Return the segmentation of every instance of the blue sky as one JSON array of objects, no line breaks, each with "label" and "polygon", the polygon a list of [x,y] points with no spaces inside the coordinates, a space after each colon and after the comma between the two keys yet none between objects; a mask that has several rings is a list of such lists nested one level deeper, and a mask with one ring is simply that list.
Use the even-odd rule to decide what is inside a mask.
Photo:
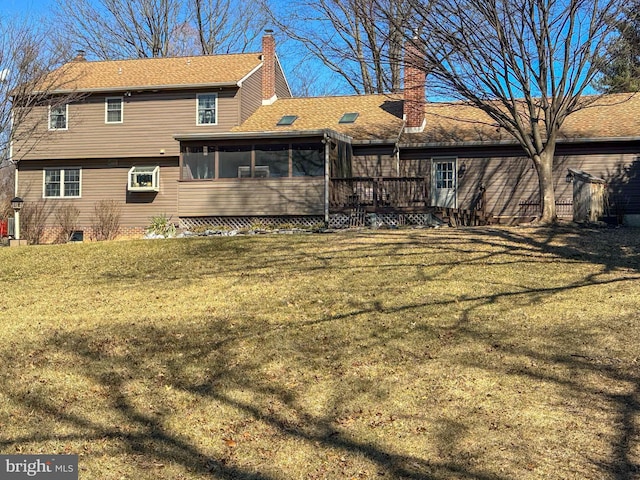
[{"label": "blue sky", "polygon": [[[57,0],[0,0],[0,16],[11,19],[36,20],[44,19],[46,21],[48,14],[55,6]],[[340,77],[316,61],[307,58],[306,62],[311,70],[323,72],[322,79],[316,77],[313,82],[323,86],[318,91],[311,93],[315,95],[329,93],[342,93],[353,94],[352,90],[342,82]],[[287,77],[293,89],[296,89],[297,82],[304,82],[304,73],[296,76],[295,72],[299,67],[299,62],[302,54],[299,47],[293,49],[280,38],[277,50]]]},{"label": "blue sky", "polygon": [[16,14],[27,17],[34,16],[38,17],[45,13],[53,2],[53,0],[0,0],[0,13],[10,15]]}]

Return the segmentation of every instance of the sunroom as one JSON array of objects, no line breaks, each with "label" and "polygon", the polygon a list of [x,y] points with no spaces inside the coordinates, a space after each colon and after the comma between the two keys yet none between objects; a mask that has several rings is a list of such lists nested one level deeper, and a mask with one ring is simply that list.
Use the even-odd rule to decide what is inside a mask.
[{"label": "sunroom", "polygon": [[295,134],[233,134],[205,135],[193,134],[174,137],[180,142],[180,176],[178,184],[178,214],[184,223],[197,222],[220,223],[220,217],[309,217],[310,222],[324,221],[326,209],[327,147],[324,132],[313,132],[305,135]]}]

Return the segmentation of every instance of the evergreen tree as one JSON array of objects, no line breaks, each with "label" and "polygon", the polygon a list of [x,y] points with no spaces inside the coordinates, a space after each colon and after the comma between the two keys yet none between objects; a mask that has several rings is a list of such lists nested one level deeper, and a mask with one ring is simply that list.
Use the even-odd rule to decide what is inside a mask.
[{"label": "evergreen tree", "polygon": [[625,7],[623,20],[618,23],[617,28],[618,35],[611,43],[613,61],[602,62],[599,68],[603,76],[596,83],[599,89],[609,93],[632,92],[640,91],[640,0],[635,0],[630,7]]}]

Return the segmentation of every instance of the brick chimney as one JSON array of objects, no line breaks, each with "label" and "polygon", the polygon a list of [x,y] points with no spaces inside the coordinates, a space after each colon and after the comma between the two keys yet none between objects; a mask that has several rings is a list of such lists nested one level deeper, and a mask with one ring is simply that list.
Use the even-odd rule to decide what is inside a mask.
[{"label": "brick chimney", "polygon": [[262,73],[262,105],[269,105],[274,103],[277,98],[275,86],[276,80],[276,67],[275,44],[275,40],[273,36],[273,30],[266,29],[262,41],[262,58],[263,62]]},{"label": "brick chimney", "polygon": [[418,133],[423,131],[426,123],[425,112],[425,85],[426,81],[425,60],[417,43],[417,39],[413,39],[405,42],[404,71],[404,103],[403,112],[405,123],[405,133]]}]

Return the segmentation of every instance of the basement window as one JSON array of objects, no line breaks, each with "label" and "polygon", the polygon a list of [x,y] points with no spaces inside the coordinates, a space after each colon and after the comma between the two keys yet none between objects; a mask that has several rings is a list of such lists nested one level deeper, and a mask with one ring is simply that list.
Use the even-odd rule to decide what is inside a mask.
[{"label": "basement window", "polygon": [[285,115],[277,122],[277,126],[289,126],[293,124],[298,117],[295,115]]},{"label": "basement window", "polygon": [[357,118],[358,118],[359,114],[360,113],[354,112],[350,112],[352,113],[346,113],[340,118],[339,123],[343,124],[354,123]]},{"label": "basement window", "polygon": [[159,191],[159,166],[134,166],[129,170],[128,177],[128,190],[135,192],[155,192]]}]

